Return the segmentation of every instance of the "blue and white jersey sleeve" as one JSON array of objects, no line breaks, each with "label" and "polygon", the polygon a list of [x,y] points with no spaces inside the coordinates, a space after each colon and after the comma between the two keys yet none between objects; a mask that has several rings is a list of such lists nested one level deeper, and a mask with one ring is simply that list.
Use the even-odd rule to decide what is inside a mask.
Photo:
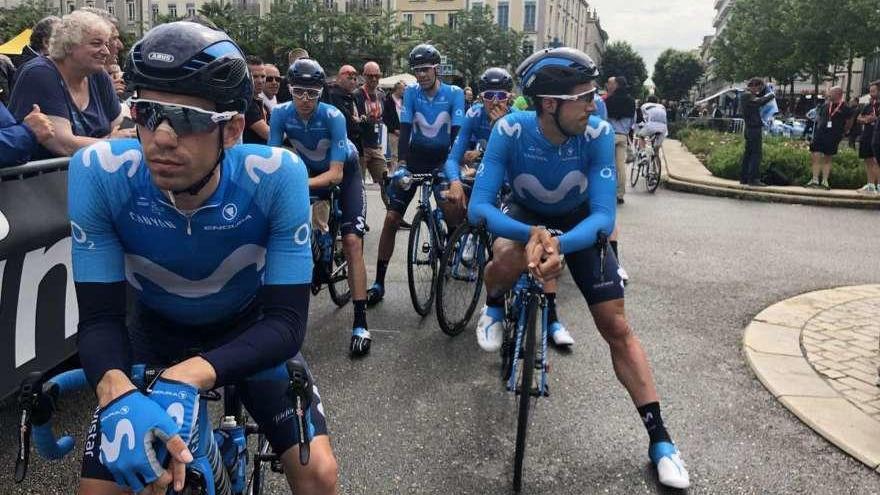
[{"label": "blue and white jersey sleeve", "polygon": [[263,176],[264,180],[271,181],[271,187],[265,189],[257,199],[268,213],[269,223],[269,236],[267,244],[265,276],[264,281],[265,285],[286,285],[307,284],[311,282],[312,271],[311,236],[311,209],[309,201],[308,178],[307,168],[300,158],[291,152],[284,150],[280,169],[273,174]]},{"label": "blue and white jersey sleeve", "polygon": [[410,85],[405,88],[403,96],[399,119],[401,124],[412,124],[414,116],[416,97],[416,93],[419,89],[419,85]]},{"label": "blue and white jersey sleeve", "polygon": [[452,101],[452,113],[451,126],[462,126],[465,119],[465,97],[464,92],[459,86],[453,86]]},{"label": "blue and white jersey sleeve", "polygon": [[348,155],[348,139],[345,118],[339,110],[328,105],[326,116],[326,120],[331,139],[330,162],[345,162]]},{"label": "blue and white jersey sleeve", "polygon": [[277,147],[282,146],[285,136],[285,125],[293,110],[292,102],[287,102],[289,103],[277,105],[272,111],[270,121],[270,131],[268,145]]},{"label": "blue and white jersey sleeve", "polygon": [[587,191],[590,207],[590,215],[573,228],[559,237],[560,249],[563,254],[579,251],[595,245],[599,230],[610,236],[614,228],[616,213],[616,192],[617,188],[614,150],[615,146],[613,130],[607,122],[602,121],[596,116],[591,116],[585,134],[586,140],[584,153],[587,164],[588,186]]},{"label": "blue and white jersey sleeve", "polygon": [[123,204],[127,202],[130,195],[127,176],[135,174],[142,161],[142,154],[135,140],[108,140],[79,150],[70,160],[68,180],[68,210],[71,224],[73,273],[75,282],[113,283],[125,280],[125,252],[114,225],[114,218]]},{"label": "blue and white jersey sleeve", "polygon": [[521,242],[527,242],[531,227],[506,215],[496,206],[498,193],[503,185],[507,172],[507,164],[511,162],[511,155],[516,149],[515,132],[504,132],[507,130],[519,128],[522,133],[522,124],[518,123],[511,124],[514,119],[512,114],[504,117],[498,122],[489,139],[482,163],[479,167],[468,208],[468,218],[470,223],[475,225],[485,221],[489,231],[501,237]]},{"label": "blue and white jersey sleeve", "polygon": [[473,132],[479,121],[483,111],[483,107],[479,104],[475,104],[468,110],[444,167],[444,173],[449,181],[460,180],[460,166],[465,153],[468,149],[470,144]]}]

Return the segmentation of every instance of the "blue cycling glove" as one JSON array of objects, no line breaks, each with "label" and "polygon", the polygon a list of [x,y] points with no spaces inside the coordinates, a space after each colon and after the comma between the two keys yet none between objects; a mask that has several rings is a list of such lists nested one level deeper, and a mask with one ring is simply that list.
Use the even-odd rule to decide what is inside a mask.
[{"label": "blue cycling glove", "polygon": [[178,427],[175,422],[161,407],[137,390],[133,390],[115,399],[102,409],[99,414],[101,432],[100,459],[103,465],[107,467],[119,485],[126,486],[138,493],[164,473],[164,469],[158,461],[154,447],[154,442],[164,443],[178,432]]},{"label": "blue cycling glove", "polygon": [[190,445],[198,421],[200,393],[197,388],[189,384],[164,378],[160,375],[148,389],[149,398],[157,404],[172,418],[179,428],[179,434],[187,446],[192,450],[196,446]]}]

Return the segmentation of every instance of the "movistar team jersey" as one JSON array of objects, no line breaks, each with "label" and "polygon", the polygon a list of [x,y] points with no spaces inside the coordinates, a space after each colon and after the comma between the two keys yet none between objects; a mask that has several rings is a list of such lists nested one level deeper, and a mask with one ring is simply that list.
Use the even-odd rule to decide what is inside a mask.
[{"label": "movistar team jersey", "polygon": [[[456,137],[455,142],[444,166],[444,171],[448,180],[459,180],[461,162],[465,153],[473,142],[485,149],[492,130],[492,124],[489,120],[488,110],[479,102],[470,107],[466,113],[460,130]],[[510,111],[516,111],[512,107]]]},{"label": "movistar team jersey", "polygon": [[535,111],[511,113],[498,121],[494,127],[475,182],[468,210],[470,222],[476,224],[485,219],[490,231],[499,236],[526,243],[529,237],[530,226],[506,216],[496,205],[497,195],[506,177],[512,189],[511,200],[536,213],[550,217],[559,217],[577,208],[588,208],[591,214],[582,222],[559,238],[562,253],[579,251],[594,244],[600,229],[610,235],[613,230],[616,212],[616,179],[614,155],[614,132],[610,124],[596,116],[590,116],[585,134],[570,138],[558,147],[543,137]]},{"label": "movistar team jersey", "polygon": [[102,141],[81,150],[72,157],[69,168],[69,210],[73,241],[73,269],[75,281],[106,283],[128,281],[143,304],[172,320],[183,324],[200,325],[223,320],[246,306],[255,296],[260,285],[306,284],[311,282],[312,260],[310,248],[310,211],[306,168],[299,158],[288,150],[260,145],[240,145],[226,149],[220,169],[220,185],[203,206],[191,212],[179,211],[153,183],[138,140]]},{"label": "movistar team jersey", "polygon": [[292,101],[275,106],[270,119],[270,135],[268,143],[271,146],[281,146],[286,136],[313,176],[328,171],[330,162],[344,162],[348,154],[346,123],[345,118],[339,110],[330,104],[320,102],[310,119],[306,122],[300,118]]},{"label": "movistar team jersey", "polygon": [[464,119],[464,93],[461,88],[441,83],[439,89],[433,97],[428,97],[417,83],[406,87],[403,96],[400,118],[401,124],[412,124],[412,131],[410,142],[411,146],[423,150],[433,150],[446,154],[451,144],[451,126],[461,126]]}]

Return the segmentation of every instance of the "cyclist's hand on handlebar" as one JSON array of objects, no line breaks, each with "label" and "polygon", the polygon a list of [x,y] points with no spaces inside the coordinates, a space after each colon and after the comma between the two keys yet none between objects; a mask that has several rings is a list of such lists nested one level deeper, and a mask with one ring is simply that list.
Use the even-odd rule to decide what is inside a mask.
[{"label": "cyclist's hand on handlebar", "polygon": [[455,207],[463,211],[466,207],[466,197],[461,183],[458,179],[450,182],[449,187],[445,194],[444,198]]},{"label": "cyclist's hand on handlebar", "polygon": [[[149,397],[172,417],[179,427],[179,437],[184,447],[189,446],[194,433],[199,413],[200,397],[198,388],[188,383],[170,378],[168,376],[175,376],[169,369],[157,378],[148,389]],[[182,485],[185,475],[185,463],[181,463],[173,454],[169,465],[170,475],[164,480],[166,488],[171,480]],[[157,451],[157,456],[161,462],[166,456],[165,449],[160,447]]]},{"label": "cyclist's hand on handlebar", "polygon": [[465,152],[462,161],[466,165],[472,166],[477,160],[479,160],[483,152],[479,150],[470,150]]},{"label": "cyclist's hand on handlebar", "polygon": [[180,469],[179,484],[177,471],[173,476],[163,469],[154,449],[155,444],[164,444],[175,459],[183,463],[192,462],[193,458],[182,439],[177,434],[179,429],[173,418],[156,403],[137,390],[131,390],[109,403],[98,412],[101,431],[100,448],[100,460],[109,470],[119,485],[126,486],[139,493],[150,485],[148,492],[163,484],[167,487],[173,477],[176,486],[182,489],[185,470]]},{"label": "cyclist's hand on handlebar", "polygon": [[529,272],[540,281],[549,280],[558,276],[562,268],[561,258],[559,256],[559,244],[558,239],[554,238],[546,228],[540,227],[532,227],[530,238],[526,246],[526,253]]}]

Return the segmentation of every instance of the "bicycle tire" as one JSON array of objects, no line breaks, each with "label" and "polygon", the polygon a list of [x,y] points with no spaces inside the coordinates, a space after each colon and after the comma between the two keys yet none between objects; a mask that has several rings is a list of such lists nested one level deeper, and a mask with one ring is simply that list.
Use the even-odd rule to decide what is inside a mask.
[{"label": "bicycle tire", "polygon": [[659,155],[659,152],[655,152],[648,166],[648,171],[646,179],[646,187],[649,192],[654,193],[658,187],[660,182],[661,168],[661,163]]},{"label": "bicycle tire", "polygon": [[[254,457],[253,468],[250,481],[247,488],[247,495],[262,495],[267,476],[271,471],[271,462],[258,460],[260,458]],[[263,434],[259,434],[257,441],[257,452],[261,454],[267,453],[271,451],[268,441]]]},{"label": "bicycle tire", "polygon": [[519,492],[522,486],[522,470],[525,452],[525,448],[529,417],[529,410],[532,396],[531,392],[535,367],[536,347],[536,337],[539,301],[539,295],[531,294],[528,300],[526,314],[525,343],[519,388],[517,427],[515,448],[513,485],[514,491]]},{"label": "bicycle tire", "polygon": [[[438,323],[442,331],[449,336],[457,336],[463,331],[472,318],[481,295],[485,265],[488,257],[485,237],[467,223],[463,223],[455,231],[448,241],[439,265],[440,271],[437,277],[436,300],[436,311]],[[461,252],[465,247],[460,244],[467,241],[468,236],[472,236],[470,242],[474,243],[473,253],[469,263],[463,260]],[[463,282],[470,287],[470,293],[463,292],[464,298],[452,297],[453,292],[462,285],[455,282]],[[466,275],[464,280],[460,274],[463,270]],[[463,291],[469,290],[461,287]]]},{"label": "bicycle tire", "polygon": [[[416,312],[423,317],[430,312],[435,294],[438,261],[437,256],[437,250],[433,240],[430,221],[425,214],[425,210],[419,209],[412,220],[409,236],[407,254],[407,273],[409,290],[412,304]],[[425,277],[427,270],[422,269],[426,266],[430,269],[430,280]]]},{"label": "bicycle tire", "polygon": [[634,188],[638,182],[639,176],[642,168],[638,165],[641,163],[641,159],[637,155],[632,162],[630,169],[630,185]]},{"label": "bicycle tire", "polygon": [[329,267],[327,286],[332,301],[339,307],[345,306],[351,300],[351,290],[348,279],[348,267],[343,248],[343,243],[342,238],[338,233],[338,226],[331,226],[330,231],[334,237],[334,241],[331,250],[331,263]]}]

